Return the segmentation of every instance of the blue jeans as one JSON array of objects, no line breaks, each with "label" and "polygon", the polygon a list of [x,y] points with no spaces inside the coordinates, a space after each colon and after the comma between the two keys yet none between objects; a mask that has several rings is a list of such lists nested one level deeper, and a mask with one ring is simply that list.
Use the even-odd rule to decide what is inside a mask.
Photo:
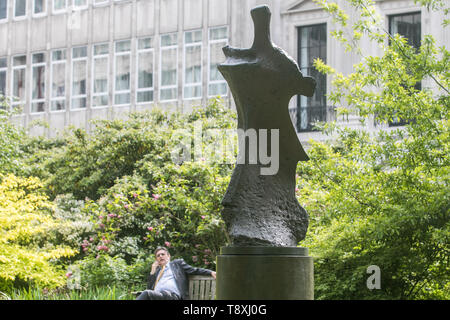
[{"label": "blue jeans", "polygon": [[164,291],[145,290],[135,299],[138,300],[181,300],[181,297],[175,293],[169,291],[163,290]]}]

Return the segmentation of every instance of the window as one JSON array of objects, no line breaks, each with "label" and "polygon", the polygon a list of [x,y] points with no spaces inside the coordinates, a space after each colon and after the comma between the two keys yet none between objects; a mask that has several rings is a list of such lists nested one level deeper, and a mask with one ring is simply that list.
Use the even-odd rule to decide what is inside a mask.
[{"label": "window", "polygon": [[108,95],[108,76],[109,72],[108,68],[109,64],[109,44],[99,44],[93,46],[93,56],[92,77],[93,81],[92,88],[92,106],[95,107],[104,106],[108,106],[109,102]]},{"label": "window", "polygon": [[67,8],[67,0],[52,0],[53,2],[53,12],[58,12],[65,11]]},{"label": "window", "polygon": [[17,17],[22,17],[26,15],[26,0],[15,0],[14,12],[14,16]]},{"label": "window", "polygon": [[120,41],[115,43],[115,71],[114,98],[114,105],[124,105],[130,103],[130,81],[131,59],[131,43],[130,39],[125,41]]},{"label": "window", "polygon": [[32,55],[32,65],[31,102],[31,113],[45,112],[45,72],[46,60],[45,53],[37,53]]},{"label": "window", "polygon": [[297,99],[296,122],[296,127],[297,131],[312,131],[314,123],[318,121],[326,121],[327,112],[326,99],[326,76],[315,69],[313,63],[316,58],[319,58],[326,62],[326,50],[327,46],[326,33],[326,24],[299,27],[298,31],[298,58],[300,70],[304,76],[311,76],[316,80],[317,84],[316,91],[312,97],[308,97],[299,95]]},{"label": "window", "polygon": [[137,94],[136,98],[137,103],[149,102],[153,101],[153,73],[154,55],[152,43],[152,38],[147,38],[138,40],[137,63]]},{"label": "window", "polygon": [[[7,58],[0,58],[0,95],[1,95],[5,96],[6,94],[7,68]],[[0,101],[1,103],[1,99]]]},{"label": "window", "polygon": [[37,15],[40,14],[45,14],[46,10],[46,1],[48,0],[33,0],[33,14]]},{"label": "window", "polygon": [[87,0],[73,0],[73,7],[76,9],[84,9],[88,7],[87,2]]},{"label": "window", "polygon": [[94,5],[98,5],[105,4],[109,2],[109,0],[94,0]]},{"label": "window", "polygon": [[208,82],[208,96],[227,95],[227,85],[225,80],[222,75],[217,68],[218,64],[224,61],[224,55],[222,49],[227,43],[228,33],[228,27],[220,27],[218,28],[211,28],[209,31],[209,55],[208,59],[209,63]]},{"label": "window", "polygon": [[65,98],[66,90],[65,92],[66,70],[66,49],[56,50],[52,52],[51,65],[51,102],[50,111],[56,111],[65,110]]},{"label": "window", "polygon": [[86,108],[86,94],[87,86],[86,88],[87,74],[87,46],[77,47],[72,49],[72,80],[71,105],[71,109],[79,109]]},{"label": "window", "polygon": [[6,20],[7,18],[7,11],[8,7],[7,5],[8,1],[6,0],[0,0],[0,21],[2,20]]},{"label": "window", "polygon": [[202,31],[195,31],[185,32],[184,47],[184,85],[183,90],[185,99],[196,98],[201,98],[202,94],[202,70],[201,66],[202,62]]},{"label": "window", "polygon": [[25,54],[20,56],[16,56],[12,58],[12,70],[13,74],[12,83],[12,90],[13,100],[12,105],[19,105],[25,103],[26,95],[25,97],[26,63],[26,58]]},{"label": "window", "polygon": [[[389,31],[391,35],[399,34],[407,39],[409,45],[419,50],[421,43],[421,12],[416,12],[414,13],[409,13],[405,14],[393,15],[389,16]],[[407,124],[409,121],[398,117],[389,123],[389,126],[399,126]],[[418,82],[415,86],[415,90],[421,90],[421,82]]]},{"label": "window", "polygon": [[160,69],[160,101],[175,100],[177,99],[177,70],[178,58],[177,60],[178,53],[177,38],[177,34],[170,34],[161,36]]}]

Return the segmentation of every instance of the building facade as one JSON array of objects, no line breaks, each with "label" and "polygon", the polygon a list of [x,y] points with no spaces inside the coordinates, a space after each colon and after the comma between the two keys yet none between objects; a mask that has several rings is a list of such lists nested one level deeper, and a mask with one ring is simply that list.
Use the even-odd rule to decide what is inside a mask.
[{"label": "building facade", "polygon": [[[145,110],[158,106],[170,110],[191,111],[193,106],[205,104],[212,97],[220,95],[228,106],[233,107],[233,100],[226,83],[217,69],[217,64],[225,60],[221,48],[227,44],[238,47],[250,47],[253,40],[253,25],[249,12],[255,5],[268,4],[272,12],[271,32],[273,42],[287,51],[298,63],[303,73],[314,77],[318,84],[315,95],[310,98],[294,96],[290,103],[291,117],[301,140],[320,137],[319,133],[313,131],[312,124],[317,120],[328,121],[336,118],[334,107],[327,102],[326,95],[330,88],[330,79],[318,73],[311,64],[317,56],[344,74],[352,72],[352,65],[360,60],[358,56],[348,52],[335,40],[328,36],[334,27],[331,18],[311,0],[68,0],[0,0],[0,94],[14,98],[12,106],[22,106],[22,114],[14,116],[14,122],[27,127],[36,120],[45,120],[50,127],[35,126],[30,128],[30,134],[53,136],[70,124],[91,131],[91,119],[109,119],[125,117],[127,112]],[[440,24],[443,18],[441,13],[426,11],[409,0],[378,0],[376,5],[385,22],[386,29],[407,36],[413,45],[419,45],[422,34],[432,34],[440,45],[448,46],[450,35]],[[362,45],[367,55],[381,54],[368,42],[363,41]],[[357,115],[338,120],[347,125],[359,125]],[[339,0],[344,9],[346,1]]]}]

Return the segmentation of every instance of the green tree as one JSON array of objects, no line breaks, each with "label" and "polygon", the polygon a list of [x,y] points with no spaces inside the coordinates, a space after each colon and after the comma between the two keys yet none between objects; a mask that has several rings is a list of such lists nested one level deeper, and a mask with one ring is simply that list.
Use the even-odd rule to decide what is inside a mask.
[{"label": "green tree", "polygon": [[[298,193],[299,199],[310,213],[311,225],[304,245],[310,247],[315,260],[315,273],[316,299],[450,299],[449,237],[450,233],[449,142],[449,54],[445,47],[436,48],[434,38],[424,35],[420,49],[412,48],[401,36],[387,34],[377,16],[373,0],[353,0],[348,1],[361,16],[352,27],[347,25],[349,15],[336,4],[317,0],[341,27],[332,32],[349,49],[362,53],[357,41],[366,36],[381,47],[383,54],[379,56],[361,56],[361,62],[354,66],[354,72],[345,76],[319,60],[315,63],[316,68],[332,77],[333,87],[328,99],[336,105],[340,114],[358,114],[363,122],[374,121],[378,124],[387,124],[397,117],[408,120],[405,126],[369,133],[362,129],[341,128],[334,123],[322,125],[323,132],[330,135],[331,143],[311,142],[309,153],[311,161],[299,165]],[[377,265],[381,271],[381,289],[368,290],[366,281],[369,276],[366,272],[369,265]],[[441,7],[442,1],[420,1],[432,9]],[[425,80],[434,85],[418,89],[416,84]]]}]

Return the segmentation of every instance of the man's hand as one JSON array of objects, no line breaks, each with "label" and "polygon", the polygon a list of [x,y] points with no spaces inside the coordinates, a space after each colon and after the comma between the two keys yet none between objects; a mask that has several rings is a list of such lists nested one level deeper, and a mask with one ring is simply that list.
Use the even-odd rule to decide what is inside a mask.
[{"label": "man's hand", "polygon": [[212,271],[211,274],[211,275],[215,280],[216,278],[216,272]]},{"label": "man's hand", "polygon": [[159,265],[159,262],[157,260],[152,264],[151,273],[152,275],[155,274],[156,270]]}]

